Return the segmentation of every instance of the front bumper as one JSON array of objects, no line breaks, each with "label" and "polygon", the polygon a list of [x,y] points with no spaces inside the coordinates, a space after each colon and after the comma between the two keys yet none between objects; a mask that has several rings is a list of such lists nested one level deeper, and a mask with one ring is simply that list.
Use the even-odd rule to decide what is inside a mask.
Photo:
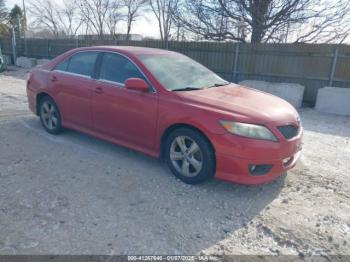
[{"label": "front bumper", "polygon": [[[215,140],[216,160],[216,178],[227,181],[242,184],[252,185],[263,184],[274,180],[295,166],[300,156],[302,144],[303,129],[301,128],[299,135],[290,140],[281,140],[278,142],[274,142],[250,139],[239,137],[228,134],[217,136]],[[260,175],[252,175],[249,169],[250,165],[272,165],[272,167],[266,174]],[[286,163],[286,159],[290,160]]]}]

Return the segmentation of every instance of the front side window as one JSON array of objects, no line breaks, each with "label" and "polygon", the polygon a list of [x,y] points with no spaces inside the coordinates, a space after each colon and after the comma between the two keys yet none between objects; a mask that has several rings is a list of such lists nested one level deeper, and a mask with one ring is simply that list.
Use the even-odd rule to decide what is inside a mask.
[{"label": "front side window", "polygon": [[101,64],[100,74],[99,79],[105,80],[121,84],[124,84],[128,78],[140,78],[146,81],[145,77],[143,75],[139,70],[130,60],[123,56],[118,54],[112,53],[104,53]]},{"label": "front side window", "polygon": [[156,54],[148,55],[142,55],[138,56],[144,64],[165,88],[171,91],[179,89],[189,88],[192,89],[199,89],[228,84],[227,82],[213,72],[197,62],[183,55],[161,54],[157,55]]},{"label": "front side window", "polygon": [[58,64],[57,66],[56,64],[55,70],[61,71],[65,71],[67,70],[68,62],[69,64],[69,59],[70,58],[66,59]]},{"label": "front side window", "polygon": [[89,77],[93,75],[95,64],[98,54],[98,52],[82,52],[74,55],[70,58],[68,66],[66,71],[72,73],[81,75],[85,76],[89,76]]}]

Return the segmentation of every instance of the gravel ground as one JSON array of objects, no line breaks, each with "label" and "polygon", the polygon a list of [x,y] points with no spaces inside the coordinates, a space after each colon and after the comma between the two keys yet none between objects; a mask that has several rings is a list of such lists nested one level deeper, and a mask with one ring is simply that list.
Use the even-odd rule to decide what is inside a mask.
[{"label": "gravel ground", "polygon": [[70,130],[59,136],[52,136],[44,132],[38,120],[27,108],[25,92],[25,71],[14,68],[0,75],[0,254],[215,254],[290,254],[302,256],[312,254],[350,254],[350,118],[321,114],[307,108],[300,111],[306,131],[302,158],[296,168],[273,183],[263,186],[251,187],[231,184],[215,180],[198,186],[190,186],[176,180],[161,162],[138,153]]}]

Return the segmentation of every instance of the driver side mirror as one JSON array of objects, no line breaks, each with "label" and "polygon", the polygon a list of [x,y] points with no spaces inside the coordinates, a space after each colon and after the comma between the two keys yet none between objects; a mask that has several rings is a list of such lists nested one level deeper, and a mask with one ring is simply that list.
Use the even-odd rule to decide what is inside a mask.
[{"label": "driver side mirror", "polygon": [[135,90],[143,92],[147,92],[149,90],[149,86],[147,82],[145,80],[138,78],[130,78],[125,81],[125,87],[126,89]]}]

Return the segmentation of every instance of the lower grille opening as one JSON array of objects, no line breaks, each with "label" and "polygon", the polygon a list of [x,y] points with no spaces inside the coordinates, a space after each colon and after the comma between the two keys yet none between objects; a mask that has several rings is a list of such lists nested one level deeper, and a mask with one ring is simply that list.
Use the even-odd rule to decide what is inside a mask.
[{"label": "lower grille opening", "polygon": [[269,165],[268,164],[264,165],[249,165],[249,170],[251,174],[255,176],[259,176],[267,174],[272,169],[273,165]]}]

